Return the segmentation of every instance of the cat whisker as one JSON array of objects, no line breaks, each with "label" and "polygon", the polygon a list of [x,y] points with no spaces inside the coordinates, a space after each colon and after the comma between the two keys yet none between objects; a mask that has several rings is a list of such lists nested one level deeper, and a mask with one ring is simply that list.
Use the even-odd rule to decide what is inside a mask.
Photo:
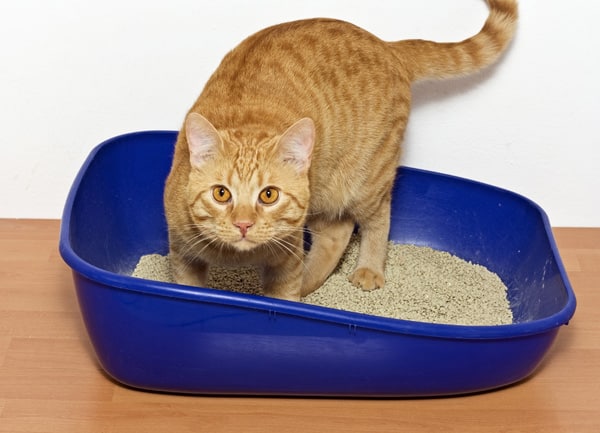
[{"label": "cat whisker", "polygon": [[268,248],[273,252],[275,252],[273,248],[275,247],[279,248],[282,252],[286,253],[295,257],[299,260],[305,270],[307,269],[304,259],[303,255],[297,253],[295,245],[291,242],[284,238],[273,238],[271,243],[268,244]]},{"label": "cat whisker", "polygon": [[198,232],[185,243],[181,253],[182,257],[187,260],[185,264],[188,268],[197,260],[202,258],[204,253],[207,248],[217,245],[222,248],[221,242],[214,237],[203,234],[205,233]]}]

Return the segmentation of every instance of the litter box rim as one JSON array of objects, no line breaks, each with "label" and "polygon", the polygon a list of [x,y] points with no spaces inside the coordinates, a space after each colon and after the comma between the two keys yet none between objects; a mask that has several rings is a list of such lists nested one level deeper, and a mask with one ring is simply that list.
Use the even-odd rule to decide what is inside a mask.
[{"label": "litter box rim", "polygon": [[436,175],[471,183],[515,196],[529,203],[540,215],[553,253],[565,286],[567,299],[563,308],[550,316],[526,322],[503,325],[487,325],[483,326],[440,324],[382,317],[254,295],[234,293],[208,288],[198,288],[169,283],[157,282],[114,273],[97,267],[82,259],[71,247],[69,230],[75,197],[86,171],[103,148],[123,139],[151,135],[162,135],[175,136],[176,131],[157,130],[133,132],[113,137],[97,145],[90,153],[80,169],[70,189],[64,209],[60,228],[59,251],[64,261],[73,271],[88,279],[111,288],[170,298],[180,298],[188,301],[221,304],[285,315],[298,316],[302,318],[400,334],[449,339],[509,339],[545,333],[568,323],[573,316],[576,308],[576,298],[568,278],[554,239],[546,212],[532,200],[517,193],[466,178],[415,168],[402,166],[402,170]]}]

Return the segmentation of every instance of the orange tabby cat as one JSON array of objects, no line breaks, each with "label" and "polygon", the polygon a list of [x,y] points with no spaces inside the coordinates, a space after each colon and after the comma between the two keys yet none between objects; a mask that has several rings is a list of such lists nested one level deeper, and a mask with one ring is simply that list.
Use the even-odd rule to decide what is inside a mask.
[{"label": "orange tabby cat", "polygon": [[[390,197],[411,101],[411,83],[418,79],[450,77],[474,72],[494,62],[512,39],[517,19],[517,0],[488,0],[490,14],[480,33],[460,43],[438,43],[420,40],[386,42],[349,23],[327,19],[304,20],[270,27],[246,39],[225,57],[187,116],[177,140],[172,168],[166,184],[164,200],[169,230],[170,253],[175,279],[180,284],[206,286],[208,265],[255,265],[263,270],[264,294],[294,301],[318,288],[335,268],[357,223],[362,241],[357,265],[349,280],[368,291],[382,286],[390,219]],[[303,246],[305,227],[309,229],[313,243],[305,258]]]}]

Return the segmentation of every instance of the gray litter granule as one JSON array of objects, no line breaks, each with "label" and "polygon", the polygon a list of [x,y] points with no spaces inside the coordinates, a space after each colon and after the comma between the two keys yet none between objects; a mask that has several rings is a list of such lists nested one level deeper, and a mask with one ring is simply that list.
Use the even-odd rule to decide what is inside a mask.
[{"label": "gray litter granule", "polygon": [[[385,287],[368,293],[354,286],[347,280],[354,268],[358,253],[358,238],[354,236],[337,268],[320,289],[302,299],[305,303],[378,316],[424,322],[476,326],[510,324],[513,318],[507,297],[507,289],[498,276],[482,266],[473,264],[447,253],[426,247],[389,243]],[[261,294],[261,281],[254,268],[230,268],[211,267],[208,286],[219,289],[254,294]],[[153,254],[142,257],[133,273],[136,277],[172,283],[169,257]]]}]

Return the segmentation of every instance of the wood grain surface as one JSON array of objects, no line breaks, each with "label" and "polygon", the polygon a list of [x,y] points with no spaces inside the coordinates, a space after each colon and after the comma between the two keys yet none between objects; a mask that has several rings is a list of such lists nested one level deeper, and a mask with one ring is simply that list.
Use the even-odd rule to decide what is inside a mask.
[{"label": "wood grain surface", "polygon": [[563,327],[553,348],[533,376],[522,383],[496,391],[460,397],[424,399],[338,399],[215,397],[169,395],[132,390],[113,382],[99,368],[84,328],[77,304],[69,270],[60,257],[57,249],[59,220],[0,220],[0,432],[86,433],[155,432],[345,432],[599,432],[600,425],[600,229],[555,229],[555,236],[578,301],[577,311],[569,326]]}]

